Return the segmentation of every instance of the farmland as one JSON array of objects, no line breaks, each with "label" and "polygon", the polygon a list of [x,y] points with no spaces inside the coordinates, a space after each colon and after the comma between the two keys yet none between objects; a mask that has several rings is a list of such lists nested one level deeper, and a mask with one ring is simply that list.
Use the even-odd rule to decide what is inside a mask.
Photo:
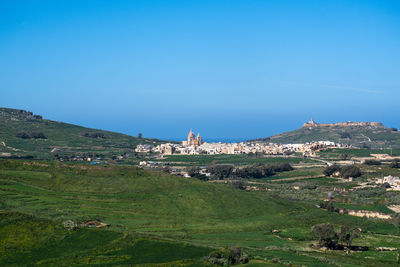
[{"label": "farmland", "polygon": [[[365,265],[392,266],[396,261],[397,251],[375,251],[379,247],[398,247],[400,243],[397,228],[389,221],[356,217],[323,210],[315,206],[335,187],[351,189],[356,186],[356,182],[345,183],[333,178],[312,178],[286,181],[283,177],[297,177],[299,170],[282,173],[282,181],[277,177],[273,180],[253,180],[261,184],[256,186],[269,190],[253,191],[240,190],[223,183],[212,183],[169,175],[163,172],[142,170],[134,167],[73,165],[51,162],[1,160],[0,190],[3,233],[15,233],[21,237],[3,239],[1,250],[6,251],[1,260],[5,264],[13,262],[22,255],[34,263],[56,265],[68,258],[70,264],[128,264],[161,263],[190,265],[202,263],[201,258],[217,248],[229,246],[244,247],[251,260],[250,266],[254,264],[271,265],[293,264],[311,266],[354,266]],[[342,225],[356,226],[362,228],[362,236],[353,243],[362,246],[369,246],[369,251],[355,252],[348,255],[340,251],[323,251],[309,246],[315,241],[309,234],[312,225],[329,222],[338,227]],[[385,193],[357,199],[355,195],[338,195],[335,201],[374,209],[378,204],[388,200]],[[80,222],[96,218],[110,225],[107,229],[89,229],[67,230],[62,227],[62,222],[69,220]],[[318,168],[304,170],[305,174],[317,174]],[[98,239],[106,245],[100,247]],[[168,258],[164,251],[171,251]],[[88,243],[81,243],[82,238]]]}]

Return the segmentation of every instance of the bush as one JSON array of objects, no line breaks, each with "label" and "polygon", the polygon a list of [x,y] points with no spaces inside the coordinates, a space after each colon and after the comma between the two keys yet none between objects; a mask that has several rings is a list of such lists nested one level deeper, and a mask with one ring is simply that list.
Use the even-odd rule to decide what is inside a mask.
[{"label": "bush", "polygon": [[212,165],[207,168],[208,172],[209,172],[216,177],[220,179],[223,179],[228,177],[232,174],[233,168],[233,166],[231,165]]},{"label": "bush", "polygon": [[78,228],[78,224],[71,220],[64,220],[62,224],[65,229],[70,230],[74,230]]},{"label": "bush", "polygon": [[351,139],[351,135],[348,133],[341,133],[341,138],[344,139]]},{"label": "bush", "polygon": [[318,242],[319,246],[324,247],[331,249],[333,249],[337,247],[337,235],[332,224],[327,223],[323,223],[323,224],[316,225],[312,227],[311,232],[311,236],[318,239]]},{"label": "bush", "polygon": [[47,137],[41,132],[20,132],[15,135],[15,136],[19,138],[26,139],[47,139]]},{"label": "bush", "polygon": [[275,172],[280,172],[289,171],[293,170],[293,167],[288,163],[277,163],[279,164],[275,164],[271,166],[272,170]]},{"label": "bush", "polygon": [[237,264],[243,264],[248,263],[249,259],[247,254],[243,252],[243,250],[239,248],[234,247],[230,247],[212,252],[209,256],[204,257],[203,260],[210,264],[222,266],[227,266]]},{"label": "bush", "polygon": [[325,209],[332,212],[336,212],[339,213],[340,211],[340,209],[333,206],[332,202],[328,201],[330,202],[322,202],[319,204],[320,208]]},{"label": "bush", "polygon": [[261,168],[257,166],[249,166],[251,167],[237,168],[234,173],[234,174],[236,177],[245,178],[260,178],[264,177],[262,168]]},{"label": "bush", "polygon": [[345,244],[349,249],[354,239],[360,237],[360,235],[361,231],[357,228],[351,228],[347,226],[342,226],[341,225],[340,230],[337,235],[339,240],[342,244]]},{"label": "bush", "polygon": [[341,167],[337,164],[332,164],[334,165],[328,166],[323,170],[323,174],[326,176],[332,176],[334,173],[339,172],[341,171]]},{"label": "bush", "polygon": [[364,164],[367,165],[371,165],[369,166],[374,165],[381,165],[381,162],[377,160],[371,159],[369,160],[365,160]]},{"label": "bush", "polygon": [[188,175],[193,178],[197,178],[201,180],[206,181],[208,180],[208,177],[205,175],[200,173],[200,168],[198,167],[191,167],[187,169]]},{"label": "bush", "polygon": [[390,167],[393,168],[400,168],[400,160],[396,159],[394,160],[390,163]]},{"label": "bush", "polygon": [[102,133],[97,132],[91,133],[85,132],[87,133],[83,133],[82,136],[90,138],[100,138],[104,139],[106,138],[104,134]]},{"label": "bush", "polygon": [[237,177],[242,178],[261,178],[271,176],[278,172],[289,171],[293,170],[293,167],[288,163],[280,163],[278,164],[271,165],[267,164],[268,165],[260,164],[254,164],[250,166],[236,169],[235,170],[233,174]]},{"label": "bush", "polygon": [[241,181],[233,181],[230,185],[231,187],[242,190],[245,190],[245,186],[243,182]]},{"label": "bush", "polygon": [[340,172],[341,177],[346,178],[351,178],[349,177],[356,178],[360,176],[361,176],[361,170],[356,166],[352,165],[348,165],[348,166],[343,167]]}]

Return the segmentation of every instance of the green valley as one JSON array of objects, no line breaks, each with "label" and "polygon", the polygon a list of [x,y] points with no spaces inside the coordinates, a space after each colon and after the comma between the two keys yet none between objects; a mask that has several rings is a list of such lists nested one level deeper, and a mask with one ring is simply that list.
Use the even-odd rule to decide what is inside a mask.
[{"label": "green valley", "polygon": [[[2,239],[0,250],[5,251],[0,261],[7,265],[18,261],[21,265],[32,264],[61,265],[85,265],[100,264],[105,265],[146,264],[164,263],[168,266],[181,265],[203,265],[202,257],[216,249],[231,246],[243,248],[250,257],[250,265],[257,264],[268,265],[345,266],[392,266],[396,261],[397,251],[377,251],[378,247],[398,247],[400,243],[397,228],[390,222],[377,219],[368,219],[329,212],[315,206],[332,187],[355,187],[357,184],[345,184],[331,178],[324,178],[289,181],[265,180],[260,186],[270,190],[246,191],[237,189],[226,184],[204,182],[193,178],[189,179],[170,175],[159,171],[147,171],[135,167],[72,165],[54,162],[10,160],[0,160],[0,183]],[[355,241],[356,245],[370,247],[367,252],[354,252],[349,255],[341,251],[325,251],[308,246],[314,242],[309,231],[313,225],[330,222],[337,227],[344,225],[356,226],[362,229],[361,237]],[[78,224],[93,219],[101,221],[111,226],[106,228],[92,229],[83,227],[75,230],[65,229],[62,225],[68,219]],[[292,190],[293,186],[298,186],[301,190]]]}]

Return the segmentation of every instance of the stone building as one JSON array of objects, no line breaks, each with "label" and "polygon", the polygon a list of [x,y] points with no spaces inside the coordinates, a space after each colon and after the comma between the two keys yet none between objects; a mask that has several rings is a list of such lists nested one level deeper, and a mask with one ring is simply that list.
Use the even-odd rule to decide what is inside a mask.
[{"label": "stone building", "polygon": [[366,126],[375,127],[383,127],[383,124],[379,122],[350,122],[352,121],[336,123],[328,124],[323,124],[317,123],[311,118],[312,119],[308,122],[304,123],[302,127],[333,127],[337,126],[346,127],[359,126],[368,127]]},{"label": "stone building", "polygon": [[189,146],[193,146],[197,147],[201,145],[203,142],[201,137],[199,133],[198,134],[196,138],[192,130],[193,129],[191,129],[188,135],[188,137],[187,141],[183,141],[182,144],[185,147]]}]

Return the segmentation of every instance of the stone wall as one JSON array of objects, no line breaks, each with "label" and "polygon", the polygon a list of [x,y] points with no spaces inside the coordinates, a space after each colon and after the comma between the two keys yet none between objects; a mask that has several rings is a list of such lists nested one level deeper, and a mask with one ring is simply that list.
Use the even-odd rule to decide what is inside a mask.
[{"label": "stone wall", "polygon": [[383,126],[383,124],[379,122],[347,122],[328,124],[310,123],[309,122],[303,124],[303,127],[329,127],[340,126],[344,127],[359,126],[366,126],[379,127]]}]

